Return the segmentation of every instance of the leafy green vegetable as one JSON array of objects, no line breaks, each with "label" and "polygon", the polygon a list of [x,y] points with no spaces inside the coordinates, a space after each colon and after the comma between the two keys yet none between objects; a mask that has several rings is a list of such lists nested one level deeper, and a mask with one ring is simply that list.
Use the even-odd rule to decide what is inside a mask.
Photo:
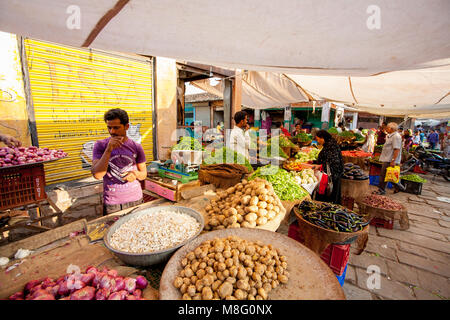
[{"label": "leafy green vegetable", "polygon": [[338,134],[338,132],[337,128],[333,127],[329,129],[328,128],[328,133],[333,134]]},{"label": "leafy green vegetable", "polygon": [[180,142],[172,147],[171,150],[195,150],[200,151],[204,150],[203,146],[201,144],[197,139],[190,137],[181,137]]},{"label": "leafy green vegetable", "polygon": [[339,132],[339,136],[346,138],[350,138],[354,137],[354,133],[350,131],[344,131],[340,133]]},{"label": "leafy green vegetable", "polygon": [[295,139],[300,142],[308,142],[312,140],[310,136],[310,135],[306,134],[308,133],[301,132],[295,136],[294,135],[294,139]]},{"label": "leafy green vegetable", "polygon": [[248,180],[252,180],[258,177],[269,181],[272,185],[277,196],[282,200],[291,200],[302,199],[308,195],[307,191],[302,188],[296,181],[293,175],[292,175],[287,171],[276,166],[268,165],[263,167],[258,168],[253,174],[251,174]]},{"label": "leafy green vegetable", "polygon": [[314,148],[308,153],[300,151],[294,157],[302,162],[307,162],[313,160],[317,160],[318,155],[320,152],[320,150]]},{"label": "leafy green vegetable", "polygon": [[364,141],[365,139],[366,138],[362,135],[358,133],[355,133],[354,136],[356,137],[356,141]]},{"label": "leafy green vegetable", "polygon": [[413,174],[408,174],[410,175],[401,176],[401,179],[411,181],[420,183],[424,183],[428,181],[427,180],[420,177],[420,176]]},{"label": "leafy green vegetable", "polygon": [[[253,172],[253,169],[248,159],[243,155],[234,151],[234,150],[230,149],[226,147],[224,147],[214,151],[202,161],[206,164],[212,164],[231,163],[240,164],[245,166],[250,171],[248,172]],[[233,157],[233,162],[229,162],[227,159],[227,153],[231,154]]]},{"label": "leafy green vegetable", "polygon": [[267,143],[270,144],[278,142],[280,147],[295,147],[295,145],[286,137],[281,135],[279,136],[273,137],[268,140]]}]

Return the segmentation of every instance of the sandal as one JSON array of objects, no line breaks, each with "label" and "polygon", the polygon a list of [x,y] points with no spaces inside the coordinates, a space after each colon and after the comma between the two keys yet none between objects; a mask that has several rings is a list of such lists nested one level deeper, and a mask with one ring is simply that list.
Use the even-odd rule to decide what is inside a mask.
[{"label": "sandal", "polygon": [[372,194],[379,195],[384,195],[387,193],[383,190],[379,189],[373,192],[372,193]]}]

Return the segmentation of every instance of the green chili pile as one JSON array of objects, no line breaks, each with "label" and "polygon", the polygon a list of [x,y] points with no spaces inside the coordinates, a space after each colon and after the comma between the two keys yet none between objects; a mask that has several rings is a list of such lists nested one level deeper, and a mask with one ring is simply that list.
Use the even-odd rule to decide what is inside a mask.
[{"label": "green chili pile", "polygon": [[413,174],[408,174],[410,175],[401,176],[401,178],[399,179],[406,180],[421,183],[426,183],[427,181],[428,180],[424,179],[417,175]]}]

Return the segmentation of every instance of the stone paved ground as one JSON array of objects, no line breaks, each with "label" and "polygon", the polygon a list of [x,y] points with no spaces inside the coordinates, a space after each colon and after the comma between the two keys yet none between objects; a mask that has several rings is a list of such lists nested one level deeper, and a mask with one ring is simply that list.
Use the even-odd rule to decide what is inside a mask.
[{"label": "stone paved ground", "polygon": [[[447,198],[450,202],[450,182],[446,182],[442,177],[433,177],[429,174],[421,176],[429,181],[423,185],[421,196],[401,192],[394,195],[388,188],[387,195],[407,206],[410,226],[409,230],[400,230],[398,222],[394,222],[394,229],[392,230],[370,226],[369,240],[365,251],[360,255],[356,255],[353,247],[351,250],[345,282],[343,289],[348,300],[375,300],[379,299],[404,300],[437,300],[450,298],[450,203],[436,199],[440,197]],[[366,268],[371,265],[379,266],[381,274],[380,289],[368,289],[367,282],[369,275]],[[287,234],[287,225],[282,225],[278,231]]]}]

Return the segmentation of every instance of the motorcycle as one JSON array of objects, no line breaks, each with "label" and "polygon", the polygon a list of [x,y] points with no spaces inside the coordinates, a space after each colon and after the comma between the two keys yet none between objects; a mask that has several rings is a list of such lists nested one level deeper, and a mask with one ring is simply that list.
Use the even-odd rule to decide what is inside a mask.
[{"label": "motorcycle", "polygon": [[409,171],[413,169],[417,165],[424,171],[429,172],[435,175],[442,175],[446,181],[450,181],[450,159],[442,157],[434,153],[428,151],[422,146],[418,146],[413,153],[411,158],[401,165],[401,174],[404,174]]}]

